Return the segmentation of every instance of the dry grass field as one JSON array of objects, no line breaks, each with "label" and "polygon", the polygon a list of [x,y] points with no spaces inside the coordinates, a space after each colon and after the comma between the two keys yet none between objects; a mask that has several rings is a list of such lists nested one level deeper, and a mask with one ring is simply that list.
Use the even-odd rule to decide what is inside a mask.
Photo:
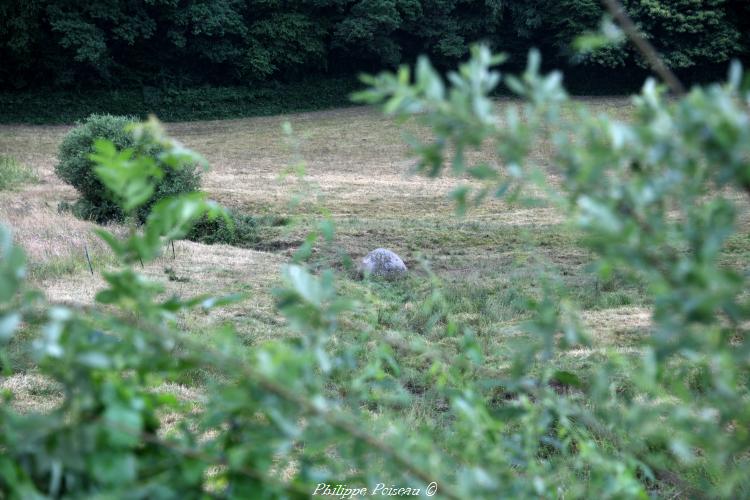
[{"label": "dry grass field", "polygon": [[[145,269],[146,274],[167,282],[169,291],[184,296],[210,291],[248,293],[247,301],[214,313],[183,318],[185,329],[204,336],[211,326],[229,322],[236,327],[248,345],[288,333],[272,302],[271,290],[279,281],[280,269],[322,214],[329,214],[337,226],[334,245],[316,247],[312,264],[342,270],[341,254],[357,260],[376,247],[388,247],[400,254],[412,270],[409,279],[393,283],[363,282],[342,271],[340,285],[363,301],[383,336],[414,335],[445,346],[453,341],[433,333],[432,312],[423,305],[436,286],[424,265],[437,277],[447,317],[471,326],[487,350],[487,369],[503,370],[502,344],[513,337],[525,315],[524,296],[540,289],[540,271],[546,269],[568,283],[594,338],[593,348],[570,353],[568,362],[581,366],[594,362],[599,349],[614,348],[627,352],[633,335],[639,335],[649,327],[649,309],[642,290],[615,277],[611,282],[601,283],[587,270],[592,258],[578,243],[578,234],[566,225],[558,211],[542,203],[532,207],[514,206],[492,200],[458,218],[448,194],[463,181],[455,178],[428,179],[410,174],[411,162],[399,128],[373,108],[357,107],[340,110],[251,119],[169,124],[167,128],[173,136],[206,157],[212,168],[204,177],[204,188],[212,198],[237,212],[278,217],[289,224],[262,226],[257,250],[183,242]],[[93,225],[58,211],[58,204],[75,200],[75,192],[54,176],[57,148],[70,126],[0,126],[0,154],[12,157],[34,171],[38,181],[0,192],[0,222],[13,228],[16,239],[26,250],[31,263],[30,280],[52,300],[75,305],[91,303],[102,282],[99,273],[114,263],[91,231]],[[28,354],[19,350],[13,354],[19,373],[1,384],[18,389],[23,406],[45,408],[55,392],[35,376]],[[629,110],[627,99],[590,99],[590,106],[625,116]],[[727,258],[743,259],[749,254],[746,235]],[[293,139],[283,136],[281,124],[288,120],[294,127]],[[90,275],[84,255],[84,246],[91,252],[95,274]],[[288,171],[303,158],[304,177]],[[342,334],[359,326],[356,317],[342,327]],[[420,385],[419,365],[414,362],[414,384]],[[544,166],[545,151],[538,151],[536,159]],[[748,226],[747,210],[741,218],[744,229]]]}]

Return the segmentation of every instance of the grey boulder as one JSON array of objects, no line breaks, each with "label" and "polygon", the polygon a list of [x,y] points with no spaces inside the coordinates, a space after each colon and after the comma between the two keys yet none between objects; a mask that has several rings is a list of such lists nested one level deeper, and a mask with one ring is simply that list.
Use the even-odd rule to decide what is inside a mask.
[{"label": "grey boulder", "polygon": [[371,276],[387,278],[393,278],[400,277],[406,274],[407,268],[402,259],[395,253],[387,249],[379,248],[372,251],[362,259],[360,269],[365,276]]}]

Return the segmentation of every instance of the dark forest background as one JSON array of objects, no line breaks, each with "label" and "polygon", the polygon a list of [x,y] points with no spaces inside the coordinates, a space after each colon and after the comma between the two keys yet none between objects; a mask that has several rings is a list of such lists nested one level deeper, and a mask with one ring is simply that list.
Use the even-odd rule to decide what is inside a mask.
[{"label": "dark forest background", "polygon": [[[156,112],[165,119],[217,118],[320,108],[346,102],[346,96],[357,84],[356,75],[412,62],[420,54],[426,54],[443,70],[466,56],[471,43],[482,41],[510,56],[509,66],[521,67],[529,46],[541,49],[546,65],[565,69],[567,87],[582,94],[627,92],[639,87],[647,73],[643,62],[628,44],[580,55],[572,49],[571,41],[581,33],[597,30],[604,10],[599,0],[88,0],[0,0],[0,121],[60,122],[73,120],[93,111],[128,112],[135,115]],[[723,78],[729,59],[747,60],[750,49],[750,2],[743,0],[628,0],[623,3],[638,25],[662,53],[667,63],[689,82]]]}]

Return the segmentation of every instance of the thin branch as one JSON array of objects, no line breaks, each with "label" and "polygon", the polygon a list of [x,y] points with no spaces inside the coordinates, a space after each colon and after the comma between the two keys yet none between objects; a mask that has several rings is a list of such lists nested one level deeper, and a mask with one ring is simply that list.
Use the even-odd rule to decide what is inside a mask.
[{"label": "thin branch", "polygon": [[[144,441],[162,447],[182,456],[199,460],[207,464],[230,467],[228,461],[224,458],[207,455],[196,450],[184,448],[174,443],[161,439],[158,435],[145,432],[132,436],[139,437]],[[283,482],[262,473],[256,470],[245,466],[233,467],[234,471],[264,483],[271,484],[290,493],[294,493],[298,495],[309,495],[309,491],[297,485]],[[129,432],[124,428],[119,429],[124,432]],[[112,428],[117,426],[107,424]]]},{"label": "thin branch", "polygon": [[[283,386],[247,370],[247,374],[255,375],[257,383],[267,390],[297,405],[309,414],[317,415],[330,425],[348,434],[358,440],[377,450],[401,466],[408,473],[428,484],[435,480],[433,476],[412,462],[402,453],[361,428],[355,424],[331,412],[312,403],[304,397],[296,395]],[[459,495],[441,484],[441,495],[447,498],[460,499]]]},{"label": "thin branch", "polygon": [[611,14],[617,21],[622,28],[626,35],[644,57],[652,69],[668,86],[673,93],[679,96],[685,94],[685,87],[677,77],[665,63],[663,59],[655,48],[643,35],[625,10],[619,0],[602,0],[602,2]]},{"label": "thin branch", "polygon": [[[143,332],[147,332],[159,338],[167,337],[188,348],[187,352],[200,353],[201,359],[211,362],[222,370],[230,370],[234,373],[241,373],[244,379],[253,381],[266,391],[275,395],[295,405],[305,413],[318,416],[331,426],[366,444],[400,466],[403,472],[421,480],[426,484],[435,482],[434,476],[410,460],[406,454],[384,442],[355,423],[330,410],[312,402],[302,395],[297,394],[284,386],[256,371],[243,360],[225,353],[218,349],[199,343],[185,335],[156,325],[152,325],[133,318],[117,317],[124,323],[129,324]],[[451,488],[441,484],[440,491],[442,497],[459,500],[463,498]],[[97,314],[96,308],[90,308],[90,313]]]},{"label": "thin branch", "polygon": [[[331,411],[313,403],[306,398],[291,391],[282,385],[258,373],[246,364],[219,351],[210,347],[202,346],[203,352],[210,352],[224,363],[236,363],[236,367],[247,378],[253,380],[262,388],[296,405],[306,413],[318,416],[331,426],[340,430],[383,454],[402,467],[404,472],[408,473],[428,484],[434,481],[434,477],[414,463],[404,454],[348,420]],[[446,486],[441,485],[441,495],[446,498],[461,499],[459,495]]]}]

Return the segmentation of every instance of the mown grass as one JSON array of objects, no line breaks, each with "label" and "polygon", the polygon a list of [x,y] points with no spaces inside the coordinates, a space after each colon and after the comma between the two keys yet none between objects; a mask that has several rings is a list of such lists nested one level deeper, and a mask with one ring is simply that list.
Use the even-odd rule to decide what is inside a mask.
[{"label": "mown grass", "polygon": [[[206,157],[212,166],[203,183],[210,197],[239,213],[255,218],[250,237],[234,247],[182,241],[141,271],[149,277],[166,283],[167,291],[184,297],[206,292],[247,294],[245,302],[208,314],[192,313],[180,318],[181,326],[202,341],[213,342],[212,332],[225,325],[235,328],[248,348],[273,338],[293,335],[274,307],[272,289],[280,284],[280,271],[324,215],[336,225],[333,242],[317,241],[307,261],[313,269],[332,268],[337,271],[339,291],[356,298],[362,307],[343,319],[331,349],[359,342],[363,331],[370,333],[370,343],[362,347],[362,356],[394,356],[402,366],[399,378],[411,395],[411,405],[402,409],[404,420],[440,428],[447,417],[446,402],[430,384],[428,350],[441,351],[448,359],[462,348],[462,332],[471,331],[484,353],[478,372],[489,381],[503,377],[511,365],[516,346],[536,340],[524,329],[529,317],[528,301],[541,299],[545,286],[567,288],[567,299],[577,307],[591,344],[554,356],[556,369],[575,373],[584,385],[610,349],[626,357],[639,355],[636,347],[651,331],[649,293],[641,278],[617,273],[605,280],[595,275],[595,256],[585,248],[583,236],[552,207],[509,204],[501,200],[490,200],[459,218],[448,194],[465,180],[448,178],[428,179],[407,175],[411,165],[398,128],[374,109],[353,108],[336,111],[232,121],[168,124],[169,132]],[[85,237],[93,226],[50,210],[61,201],[72,201],[76,195],[52,175],[57,145],[67,128],[0,127],[0,149],[35,167],[44,184],[0,194],[0,219],[13,225],[31,260],[30,279],[54,301],[76,304],[92,303],[95,291],[103,286],[101,271],[113,264],[105,248]],[[402,256],[410,269],[407,279],[392,281],[362,280],[350,266],[376,247],[390,248]],[[729,240],[724,256],[726,264],[748,273],[750,249],[750,209],[740,200],[739,233]],[[628,119],[627,100],[593,99],[588,102],[594,109]],[[33,363],[19,341],[11,355],[22,374],[33,371]],[[177,382],[188,388],[200,388],[214,375],[199,370]],[[289,119],[297,132],[297,145],[284,141],[279,125]],[[282,170],[303,158],[305,176],[281,176]],[[633,391],[624,373],[611,381],[619,391]],[[539,164],[553,171],[543,146],[533,154]],[[31,408],[45,391],[27,391],[26,407]],[[91,277],[83,252],[87,241],[96,274]],[[664,479],[657,489],[661,495],[672,490]],[[503,387],[487,393],[501,402]],[[32,151],[26,146],[32,137],[38,138]],[[601,446],[615,446],[603,436]],[[21,341],[35,334],[27,330]]]},{"label": "mown grass", "polygon": [[87,257],[85,248],[81,247],[78,253],[61,256],[56,256],[45,260],[29,262],[27,268],[27,276],[33,282],[41,282],[45,280],[53,280],[64,279],[71,276],[80,275],[91,274],[105,270],[117,264],[113,254],[99,250],[95,253],[89,252]]},{"label": "mown grass", "polygon": [[[256,217],[251,239],[234,248],[178,242],[175,260],[168,249],[163,259],[143,269],[149,276],[167,282],[168,291],[184,295],[212,291],[249,293],[250,299],[239,306],[208,317],[197,315],[183,319],[185,327],[201,335],[212,325],[228,323],[236,327],[248,345],[289,333],[273,307],[271,289],[279,283],[279,266],[289,260],[324,213],[335,223],[336,236],[332,245],[317,244],[309,260],[314,269],[331,267],[340,272],[341,287],[364,298],[373,311],[366,323],[383,334],[394,331],[442,343],[441,327],[453,321],[473,330],[489,354],[488,363],[502,359],[506,341],[527,318],[527,300],[541,296],[543,274],[550,273],[570,288],[571,297],[586,311],[617,311],[623,308],[647,307],[641,286],[616,277],[604,283],[591,273],[592,256],[581,246],[581,236],[544,203],[535,206],[511,205],[494,199],[458,218],[448,194],[465,181],[448,177],[435,180],[409,175],[411,163],[399,128],[373,108],[350,108],[333,111],[245,120],[169,124],[169,132],[206,157],[213,168],[203,179],[207,194],[239,214]],[[62,127],[0,126],[0,148],[37,166],[46,183],[21,203],[18,196],[10,197],[9,222],[21,231],[21,243],[32,248],[31,280],[44,286],[50,299],[85,303],[92,300],[107,262],[94,263],[96,277],[91,277],[83,253],[82,235],[72,241],[57,234],[83,234],[87,227],[66,213],[49,217],[38,207],[75,199],[75,194],[52,174],[57,146],[67,128]],[[391,248],[403,257],[411,270],[408,280],[393,283],[361,282],[345,267],[376,247]],[[629,107],[626,99],[601,99],[589,101],[593,108],[627,118]],[[292,141],[283,139],[282,122],[290,120],[296,133]],[[302,158],[304,176],[281,174]],[[533,155],[544,166],[546,151],[543,147]],[[91,252],[106,261],[106,248],[96,247]],[[26,146],[32,137],[37,138],[32,152]],[[28,214],[40,214],[29,224]],[[484,152],[473,155],[479,161]]]}]

